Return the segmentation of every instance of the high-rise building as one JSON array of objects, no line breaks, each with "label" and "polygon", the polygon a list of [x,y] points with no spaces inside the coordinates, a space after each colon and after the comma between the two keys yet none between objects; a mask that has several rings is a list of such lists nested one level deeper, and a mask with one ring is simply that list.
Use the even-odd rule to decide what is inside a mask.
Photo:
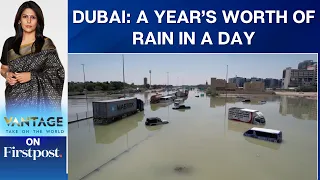
[{"label": "high-rise building", "polygon": [[308,67],[313,65],[317,63],[312,60],[306,60],[304,61],[299,63],[298,65],[298,69],[301,70],[307,70]]},{"label": "high-rise building", "polygon": [[277,88],[281,87],[281,84],[279,79],[272,79],[270,84],[270,88]]},{"label": "high-rise building", "polygon": [[271,88],[271,84],[272,78],[268,78],[264,79],[265,88]]},{"label": "high-rise building", "polygon": [[[304,69],[304,64],[300,64],[299,62],[299,65],[301,69],[293,69],[289,67],[284,70],[283,71],[283,76],[282,74],[283,81],[282,88],[285,89],[292,87],[306,86],[315,85],[317,82],[317,71],[316,64],[312,64],[313,67],[309,66],[309,70],[307,67]],[[302,62],[303,63],[306,61]]]},{"label": "high-rise building", "polygon": [[314,71],[314,75],[313,82],[315,84],[317,84],[317,63],[314,63],[314,64],[307,67],[307,71],[308,70]]},{"label": "high-rise building", "polygon": [[281,80],[271,78],[267,78],[263,81],[265,84],[265,88],[277,88],[281,87],[280,84],[279,80],[280,81]]},{"label": "high-rise building", "polygon": [[261,82],[264,80],[262,78],[252,77],[251,76],[251,80],[250,78],[248,82]]},{"label": "high-rise building", "polygon": [[144,86],[148,85],[147,84],[147,79],[148,78],[144,77]]},{"label": "high-rise building", "polygon": [[233,78],[229,78],[228,82],[231,83],[235,83],[237,87],[243,87],[245,82],[246,82],[246,78],[240,77],[235,77]]}]

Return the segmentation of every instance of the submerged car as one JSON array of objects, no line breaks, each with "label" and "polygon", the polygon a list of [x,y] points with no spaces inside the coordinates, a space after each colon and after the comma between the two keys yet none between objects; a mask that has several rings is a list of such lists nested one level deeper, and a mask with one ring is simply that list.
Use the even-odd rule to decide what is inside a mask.
[{"label": "submerged car", "polygon": [[149,117],[151,118],[147,118],[145,122],[145,125],[150,126],[159,125],[166,124],[170,123],[166,120],[164,120],[158,117]]},{"label": "submerged car", "polygon": [[192,107],[183,105],[178,105],[176,106],[175,106],[171,109],[189,109]]},{"label": "submerged car", "polygon": [[249,99],[245,99],[241,101],[247,103],[248,103],[252,101]]},{"label": "submerged car", "polygon": [[184,100],[181,98],[179,98],[174,101],[174,105],[177,106],[184,103]]}]

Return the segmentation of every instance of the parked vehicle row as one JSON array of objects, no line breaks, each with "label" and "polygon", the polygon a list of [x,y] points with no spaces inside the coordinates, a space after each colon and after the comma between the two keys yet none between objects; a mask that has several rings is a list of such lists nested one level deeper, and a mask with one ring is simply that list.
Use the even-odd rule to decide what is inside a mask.
[{"label": "parked vehicle row", "polygon": [[[257,125],[266,124],[266,120],[262,112],[261,112],[257,110],[242,108],[235,107],[231,107],[228,111],[228,119]],[[278,130],[264,128],[260,128],[254,127],[244,132],[244,136],[258,139],[272,142],[281,143],[282,141],[282,132]]]},{"label": "parked vehicle row", "polygon": [[[135,114],[139,112],[144,111],[144,105],[143,101],[134,97],[130,97],[128,98],[125,97],[111,100],[92,102],[93,109],[93,120],[95,124],[108,124],[128,116]],[[247,108],[231,107],[228,111],[228,119],[230,120],[239,121],[244,123],[248,123],[256,125],[266,124],[266,119],[262,112],[258,110],[248,109]],[[254,127],[242,133],[244,136],[258,139],[278,143],[282,143],[282,132],[279,130],[270,129]],[[174,102],[174,107],[171,108],[174,110],[178,110],[191,109],[191,107],[184,104],[185,99],[174,97],[169,95],[165,96],[160,95],[152,96],[150,102],[161,102],[165,103],[170,102]],[[147,117],[145,123],[146,126],[153,126],[166,124],[170,121],[162,119],[158,117]],[[247,100],[242,101],[247,103]]]}]

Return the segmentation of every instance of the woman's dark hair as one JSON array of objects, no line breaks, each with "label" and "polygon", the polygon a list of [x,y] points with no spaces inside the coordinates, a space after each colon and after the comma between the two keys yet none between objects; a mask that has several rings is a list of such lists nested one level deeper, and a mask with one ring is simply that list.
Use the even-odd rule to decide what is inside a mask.
[{"label": "woman's dark hair", "polygon": [[19,52],[23,36],[23,30],[20,24],[19,23],[22,14],[24,10],[28,8],[32,9],[35,13],[37,18],[36,37],[35,36],[36,39],[32,46],[32,50],[34,45],[35,47],[35,52],[40,52],[43,46],[44,42],[43,29],[44,31],[44,19],[42,11],[38,4],[32,1],[26,1],[28,2],[24,2],[19,8],[16,15],[14,23],[14,27],[16,32],[15,38],[13,43],[13,47],[12,47],[16,54],[20,54],[20,52]]}]

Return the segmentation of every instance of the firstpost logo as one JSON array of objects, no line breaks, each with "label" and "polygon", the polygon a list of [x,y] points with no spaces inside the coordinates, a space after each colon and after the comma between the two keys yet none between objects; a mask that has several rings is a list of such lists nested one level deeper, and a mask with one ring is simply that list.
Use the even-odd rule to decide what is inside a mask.
[{"label": "firstpost logo", "polygon": [[30,158],[35,161],[36,160],[40,158],[62,158],[62,154],[59,154],[59,150],[60,151],[58,148],[47,150],[49,149],[38,150],[40,149],[32,149],[31,147],[34,146],[40,146],[40,138],[27,138],[26,141],[26,145],[29,146],[31,148],[25,149],[15,149],[17,148],[13,146],[11,147],[4,147],[4,157],[7,158]]}]

